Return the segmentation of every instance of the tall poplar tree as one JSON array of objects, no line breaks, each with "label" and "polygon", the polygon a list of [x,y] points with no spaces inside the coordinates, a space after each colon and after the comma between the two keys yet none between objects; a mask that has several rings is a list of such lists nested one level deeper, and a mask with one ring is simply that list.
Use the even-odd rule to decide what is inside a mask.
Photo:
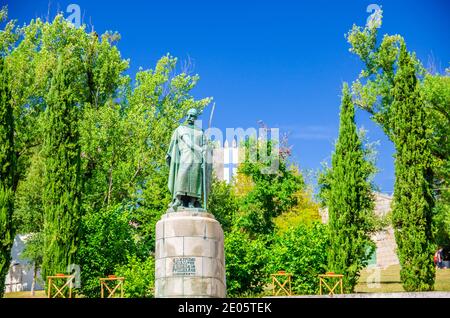
[{"label": "tall poplar tree", "polygon": [[370,215],[373,211],[374,206],[370,183],[368,179],[371,171],[369,162],[365,160],[363,147],[358,135],[354,117],[355,111],[349,90],[348,85],[344,82],[341,106],[339,135],[332,158],[332,167],[328,175],[329,189],[327,201],[329,212],[330,246],[328,257],[328,269],[337,273],[344,274],[343,284],[345,292],[352,292],[358,280],[360,270],[367,264],[368,256],[367,250],[372,244],[369,235],[371,228]]},{"label": "tall poplar tree", "polygon": [[81,203],[80,150],[78,125],[80,115],[81,101],[80,95],[82,91],[81,83],[83,74],[80,70],[80,61],[69,46],[59,56],[57,66],[53,74],[49,91],[46,100],[43,150],[45,165],[43,196],[44,216],[44,256],[42,266],[43,278],[58,273],[66,272],[68,265],[74,262],[79,238],[79,227],[81,219],[80,207]]},{"label": "tall poplar tree", "polygon": [[432,256],[433,255],[431,242],[432,236],[431,228],[432,214],[434,203],[431,186],[433,176],[431,166],[431,152],[427,135],[425,107],[420,92],[420,84],[417,79],[413,58],[406,50],[406,46],[403,42],[400,49],[400,53],[398,70],[394,79],[392,113],[392,125],[394,134],[394,143],[396,147],[395,164],[395,170],[396,180],[394,192],[393,211],[393,221],[401,269],[400,274],[403,287],[408,291],[421,291],[433,289],[435,272]]},{"label": "tall poplar tree", "polygon": [[9,79],[4,59],[2,56],[0,59],[0,298],[4,296],[5,278],[8,272],[11,258],[10,253],[14,238],[14,229],[12,219],[14,204],[13,194],[15,161],[14,146],[14,134],[13,111],[11,103],[11,97],[9,85]]}]

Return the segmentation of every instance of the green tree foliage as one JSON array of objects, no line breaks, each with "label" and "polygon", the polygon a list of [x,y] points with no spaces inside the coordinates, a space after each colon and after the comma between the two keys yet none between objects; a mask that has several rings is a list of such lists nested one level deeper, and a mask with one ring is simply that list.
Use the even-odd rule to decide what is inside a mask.
[{"label": "green tree foliage", "polygon": [[44,209],[42,199],[42,190],[45,184],[44,181],[44,171],[45,167],[43,158],[40,151],[36,151],[30,159],[30,164],[25,178],[19,182],[16,192],[15,201],[14,222],[18,233],[23,234],[42,232],[44,221]]},{"label": "green tree foliage", "polygon": [[[15,209],[13,219],[18,233],[24,234],[28,234],[21,257],[32,263],[34,272],[32,287],[32,293],[34,293],[34,287],[39,278],[37,274],[42,264],[44,247],[43,226],[44,228],[44,211],[42,201],[42,190],[44,186],[44,161],[39,152],[36,152],[30,159],[30,165],[27,173],[25,179],[21,180],[16,191]],[[42,281],[39,282],[43,285]]]},{"label": "green tree foliage", "polygon": [[13,110],[11,103],[8,69],[6,67],[4,58],[0,56],[0,297],[3,296],[5,277],[9,269],[10,261],[10,251],[13,243],[15,232],[13,222],[15,169],[14,129]]},{"label": "green tree foliage", "polygon": [[282,270],[292,274],[292,290],[294,294],[317,294],[319,286],[318,275],[325,273],[327,266],[327,249],[330,243],[326,225],[315,222],[312,224],[298,223],[294,226],[282,232],[277,233],[270,248],[270,257],[267,269],[267,273],[275,273]]},{"label": "green tree foliage", "polygon": [[347,35],[347,39],[351,46],[350,51],[359,56],[367,68],[362,70],[358,78],[352,85],[352,92],[354,95],[354,103],[371,114],[373,119],[384,131],[388,137],[392,139],[392,123],[390,114],[390,110],[393,98],[391,89],[395,74],[396,64],[400,46],[404,41],[402,37],[398,35],[385,35],[378,47],[377,44],[377,27],[373,25],[362,28],[355,25]]},{"label": "green tree foliage", "polygon": [[95,212],[87,213],[83,217],[80,231],[83,238],[78,248],[77,263],[81,269],[81,293],[88,297],[99,297],[100,293],[99,278],[114,274],[117,266],[127,265],[128,261],[128,257],[134,256],[137,252],[138,248],[135,238],[135,231],[130,225],[130,209],[119,205],[115,205]]},{"label": "green tree foliage", "polygon": [[238,205],[237,198],[235,194],[233,184],[229,184],[214,177],[211,187],[211,191],[208,200],[208,211],[214,215],[221,225],[224,232],[226,233],[230,231],[234,223],[234,219],[236,215],[238,209]]},{"label": "green tree foliage", "polygon": [[438,189],[438,197],[447,203],[450,203],[450,191],[449,187],[450,183],[450,108],[450,67],[445,75],[433,74],[426,74],[421,84],[421,90],[426,112],[427,127],[430,132],[429,136],[431,151],[434,155],[435,184]]},{"label": "green tree foliage", "polygon": [[58,273],[65,272],[68,265],[74,263],[79,239],[79,227],[81,219],[81,187],[80,164],[79,121],[82,99],[81,88],[84,83],[84,78],[80,69],[80,58],[68,48],[58,59],[57,65],[52,78],[48,95],[46,99],[47,107],[45,112],[46,124],[44,128],[44,141],[43,148],[45,167],[45,186],[43,190],[44,218],[44,255],[42,267],[43,278]]},{"label": "green tree foliage", "polygon": [[394,79],[392,114],[394,141],[396,148],[396,156],[395,165],[396,179],[393,206],[393,221],[398,249],[398,254],[401,266],[400,276],[405,290],[410,291],[433,290],[435,271],[432,256],[433,252],[431,227],[432,211],[434,204],[431,185],[432,181],[431,160],[430,147],[427,140],[426,115],[420,90],[420,85],[416,76],[413,57],[406,50],[406,45],[402,44],[400,54],[398,70]]},{"label": "green tree foliage", "polygon": [[[379,145],[379,141],[369,141],[367,134],[367,130],[362,127],[358,129],[358,137],[362,144],[362,150],[364,154],[364,158],[367,164],[360,168],[366,169],[365,175],[368,175],[368,181],[371,185],[372,192],[378,191],[378,188],[374,181],[375,176],[378,171],[376,164],[377,156],[378,155],[377,146]],[[331,167],[328,162],[325,161],[321,163],[322,165],[322,169],[318,171],[317,176],[318,182],[318,190],[317,197],[319,204],[323,207],[327,207],[327,201],[329,196],[330,190]],[[381,220],[378,220],[375,214],[373,216],[375,224],[381,222]]]},{"label": "green tree foliage", "polygon": [[234,227],[233,230],[227,233],[224,244],[225,249],[226,267],[227,297],[239,297],[258,294],[262,292],[267,280],[268,273],[266,267],[268,260],[268,251],[267,242],[263,235],[256,238],[251,238],[249,234]]},{"label": "green tree foliage", "polygon": [[426,107],[427,115],[427,127],[432,130],[431,135],[428,139],[431,145],[433,155],[434,185],[434,191],[436,199],[436,205],[434,210],[433,225],[434,239],[437,245],[446,246],[450,246],[450,139],[450,73],[450,67],[445,75],[431,74],[426,75],[422,84],[423,99]]},{"label": "green tree foliage", "polygon": [[113,44],[120,38],[117,34],[106,33],[99,39],[96,34],[90,35],[87,41],[85,67],[87,79],[87,97],[84,110],[80,122],[80,139],[82,158],[83,193],[85,197],[82,202],[85,209],[95,211],[105,206],[117,204],[128,198],[133,189],[133,180],[131,176],[132,167],[130,161],[133,149],[132,127],[128,127],[127,115],[126,111],[127,107],[125,93],[129,84],[129,77],[122,74],[128,67],[128,61],[122,60],[120,53]]},{"label": "green tree foliage", "polygon": [[128,298],[144,298],[153,297],[154,293],[154,283],[155,263],[153,255],[143,259],[136,256],[128,257],[128,262],[124,265],[116,267],[116,274],[117,276],[126,278],[124,285],[124,296]]},{"label": "green tree foliage", "polygon": [[[19,28],[16,33],[20,36],[20,41],[16,41],[8,57],[14,78],[11,83],[12,99],[15,117],[15,122],[18,137],[16,147],[18,156],[17,161],[19,182],[25,178],[30,164],[30,159],[42,146],[44,135],[45,117],[43,113],[47,106],[48,96],[53,77],[60,57],[65,51],[71,53],[76,64],[72,63],[79,73],[84,71],[84,53],[88,37],[83,28],[75,28],[64,19],[62,15],[58,15],[52,22],[43,22],[39,19],[33,20],[27,25]],[[78,91],[77,95],[86,92],[85,78],[82,86],[75,82],[72,88]],[[80,98],[80,107],[85,98]]]},{"label": "green tree foliage", "polygon": [[82,168],[84,180],[84,188],[83,193],[87,196],[83,200],[85,209],[95,211],[111,205],[119,203],[129,198],[133,190],[134,183],[130,180],[133,167],[131,166],[130,162],[133,149],[133,140],[129,135],[126,118],[120,106],[109,99],[105,104],[98,108],[88,107],[83,113],[83,117],[80,123],[80,141],[82,149]]},{"label": "green tree foliage", "polygon": [[8,20],[8,6],[3,6],[0,10],[0,22],[6,22],[6,23],[3,29],[0,33],[0,48],[1,56],[4,57],[8,55],[14,47],[15,44],[18,39],[18,35],[16,31],[16,20]]},{"label": "green tree foliage", "polygon": [[[19,187],[15,220],[21,231],[44,234],[44,242],[55,247],[66,242],[68,250],[62,251],[61,259],[52,254],[55,249],[44,249],[44,267],[61,264],[50,272],[65,271],[70,258],[71,263],[77,245],[89,245],[91,241],[85,231],[77,231],[81,215],[102,214],[118,204],[133,206],[129,227],[134,228],[136,244],[141,246],[139,257],[153,245],[154,225],[166,208],[168,203],[165,152],[172,132],[189,108],[195,107],[201,110],[210,102],[210,98],[195,100],[190,93],[199,81],[198,75],[190,75],[188,69],[177,70],[177,59],[169,55],[162,57],[153,70],[140,70],[132,87],[129,76],[125,75],[129,62],[123,59],[115,44],[121,36],[108,32],[100,36],[85,31],[85,26],[76,29],[59,14],[52,22],[45,22],[37,19],[17,29],[14,22],[8,22],[0,36],[2,52],[14,76],[10,81],[11,101],[18,139],[15,145]],[[109,264],[122,263],[122,258],[113,259],[118,255],[110,254]],[[91,264],[90,253],[84,259],[77,258],[80,263]],[[45,219],[45,231],[37,220]],[[125,254],[134,254],[133,250],[125,250]],[[93,279],[95,273],[85,279]]]},{"label": "green tree foliage", "polygon": [[[223,183],[213,183],[211,201],[213,209],[218,211],[219,217],[225,219],[227,224],[231,219],[231,228],[225,235],[225,247],[227,282],[227,292],[230,297],[260,295],[269,281],[270,274],[286,267],[299,273],[302,267],[310,262],[305,260],[307,249],[296,246],[302,239],[294,241],[294,236],[285,233],[293,233],[294,229],[302,227],[297,233],[310,233],[308,229],[313,226],[311,220],[318,217],[318,206],[313,203],[305,187],[302,176],[296,167],[289,165],[289,151],[285,140],[276,152],[271,151],[271,141],[267,141],[269,145],[262,145],[251,140],[247,140],[243,145],[244,149],[247,153],[245,161],[239,165],[237,177],[230,186]],[[264,161],[262,157],[251,157],[248,153],[260,153],[265,150],[273,156]],[[314,231],[315,238],[309,237],[313,243],[320,236],[324,241],[328,239],[325,232]],[[302,285],[312,284],[311,277],[307,277],[305,282],[298,280],[298,290],[308,290]],[[267,173],[267,167],[277,158],[279,165],[277,170]],[[326,265],[322,260],[321,265],[315,266],[311,274],[319,271],[319,267]],[[326,249],[316,252],[326,258]],[[315,245],[319,249],[323,245]]]},{"label": "green tree foliage", "polygon": [[[257,141],[250,139],[245,142],[244,149],[246,153],[244,162],[239,165],[239,172],[251,178],[252,185],[248,193],[239,199],[238,225],[243,229],[253,235],[272,233],[275,227],[274,218],[289,210],[297,203],[297,198],[293,195],[305,186],[302,176],[294,167],[290,167],[287,160],[289,158],[280,152],[272,153],[272,141]],[[278,168],[275,172],[267,173],[267,169],[275,159],[279,164]],[[267,155],[263,156],[262,151],[267,151]],[[254,157],[253,158],[253,154],[258,154]]]},{"label": "green tree foliage", "polygon": [[[8,272],[10,264],[10,253],[15,234],[15,228],[13,222],[14,200],[14,194],[17,184],[17,165],[16,144],[17,136],[14,118],[14,107],[12,101],[12,93],[11,88],[13,80],[12,73],[8,57],[12,46],[17,39],[15,31],[15,22],[10,20],[0,32],[0,298],[4,296],[5,278]],[[7,20],[7,8],[3,7],[0,11],[0,22]]]},{"label": "green tree foliage", "polygon": [[[405,40],[399,35],[385,35],[380,43],[377,43],[377,28],[373,26],[361,27],[354,26],[346,37],[351,46],[350,51],[358,55],[365,64],[365,68],[352,86],[356,104],[373,115],[373,120],[380,125],[393,142],[398,152],[396,156],[396,182],[395,189],[403,193],[393,194],[397,198],[396,209],[409,211],[419,202],[423,203],[419,209],[412,214],[402,213],[393,216],[396,228],[406,223],[416,228],[413,232],[423,233],[416,237],[410,236],[412,245],[417,239],[417,248],[412,248],[408,251],[399,251],[400,258],[404,257],[425,259],[424,262],[408,261],[403,263],[403,280],[405,289],[410,290],[416,288],[420,290],[432,288],[431,274],[429,262],[432,258],[432,252],[425,240],[445,240],[446,234],[445,222],[449,204],[448,196],[445,192],[449,182],[448,173],[450,154],[447,141],[449,122],[449,85],[447,77],[427,73],[413,53],[405,54]],[[405,183],[406,166],[400,167],[406,161],[418,167],[409,166],[410,174],[408,178],[415,179],[414,175],[419,179],[424,178],[428,181],[416,180],[420,182],[414,186],[396,185],[400,182]],[[429,235],[430,214],[428,210],[434,206],[435,238]],[[413,150],[413,144],[405,145],[406,137],[396,136],[396,133],[405,133],[407,129],[413,129],[412,133],[418,135],[409,137],[408,142],[415,144],[417,149]],[[425,163],[424,158],[410,158],[412,153],[418,154],[422,151],[428,154],[430,163]],[[418,116],[416,126],[405,126],[405,122],[410,122],[412,113]],[[402,113],[398,111],[401,103],[413,108]],[[414,272],[421,273],[416,281],[412,282],[409,277]],[[435,188],[434,193],[428,193],[431,186]],[[400,84],[403,80],[405,82],[401,93]],[[423,184],[425,188],[419,190],[419,184]],[[422,253],[430,253],[426,258]],[[398,238],[406,234],[402,232]],[[432,201],[437,199],[437,205]],[[403,154],[407,158],[400,158]],[[404,174],[400,177],[397,173]]]},{"label": "green tree foliage", "polygon": [[274,219],[275,224],[277,229],[282,232],[290,228],[295,227],[300,224],[311,224],[315,222],[321,221],[321,217],[319,213],[319,209],[320,205],[313,201],[313,197],[312,192],[308,189],[302,189],[293,194],[297,201],[297,202],[292,208],[285,212],[284,212]]},{"label": "green tree foliage", "polygon": [[450,205],[446,204],[441,201],[437,201],[434,212],[433,223],[433,236],[438,246],[450,246]]},{"label": "green tree foliage", "polygon": [[368,167],[370,163],[365,160],[361,141],[358,136],[354,118],[355,111],[348,87],[345,82],[343,89],[341,108],[339,135],[332,158],[332,167],[328,178],[329,184],[329,190],[327,202],[329,217],[330,243],[328,263],[329,270],[344,274],[344,288],[346,292],[352,292],[357,282],[360,270],[367,264],[367,258],[366,251],[368,246],[372,245],[369,235],[371,229],[370,216],[373,212],[374,205],[370,182],[368,180],[370,173]]},{"label": "green tree foliage", "polygon": [[[81,166],[79,177],[83,184],[83,191],[86,199],[81,200],[82,211],[94,212],[95,204],[94,195],[99,189],[91,186],[94,178],[88,173],[94,172],[95,164],[91,160],[88,145],[83,141],[89,138],[84,135],[89,116],[105,120],[104,109],[115,108],[110,100],[117,97],[129,80],[126,76],[118,76],[128,67],[128,62],[121,59],[119,51],[113,44],[119,37],[115,34],[105,33],[100,40],[95,33],[87,34],[83,28],[74,28],[59,14],[53,21],[45,23],[38,19],[20,29],[21,40],[8,57],[15,75],[12,85],[13,96],[12,101],[15,106],[16,122],[19,129],[19,142],[17,148],[20,179],[16,201],[15,221],[21,232],[39,234],[43,229],[43,220],[42,190],[46,185],[44,174],[46,154],[41,147],[49,128],[45,110],[49,99],[50,85],[54,77],[54,71],[61,56],[68,52],[74,56],[71,62],[64,65],[65,69],[73,68],[67,72],[73,72],[81,84],[73,80],[70,89],[79,97],[76,106],[80,110],[76,129],[80,130]],[[35,243],[27,239],[26,253],[28,248],[42,253],[43,249],[34,248]],[[102,130],[103,134],[110,134],[114,141],[113,130],[108,127],[109,131]],[[98,132],[92,128],[101,126],[96,123],[89,127],[93,133]],[[100,154],[94,154],[94,158],[111,158]],[[41,255],[31,252],[39,260]],[[86,237],[79,237],[82,242]],[[122,129],[117,133],[123,133]]]},{"label": "green tree foliage", "polygon": [[35,292],[35,288],[36,282],[41,283],[39,284],[44,285],[44,281],[38,276],[38,272],[41,267],[43,259],[43,253],[44,241],[43,232],[36,232],[28,235],[28,236],[25,242],[25,247],[23,251],[19,256],[24,260],[31,261],[30,265],[32,266],[33,270],[33,279],[31,288],[31,292],[34,297]]}]

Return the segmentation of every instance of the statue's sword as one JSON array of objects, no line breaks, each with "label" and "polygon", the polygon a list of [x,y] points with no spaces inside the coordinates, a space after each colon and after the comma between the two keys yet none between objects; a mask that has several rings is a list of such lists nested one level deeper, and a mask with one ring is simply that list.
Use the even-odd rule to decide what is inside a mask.
[{"label": "statue's sword", "polygon": [[[207,156],[208,142],[206,135],[205,136],[205,146],[204,144],[205,150],[203,156],[203,196],[204,201],[203,203],[205,212],[207,208],[207,197],[206,178],[206,169],[207,159],[206,161]],[[215,103],[213,103],[208,125],[208,130],[210,129],[215,108]]]}]

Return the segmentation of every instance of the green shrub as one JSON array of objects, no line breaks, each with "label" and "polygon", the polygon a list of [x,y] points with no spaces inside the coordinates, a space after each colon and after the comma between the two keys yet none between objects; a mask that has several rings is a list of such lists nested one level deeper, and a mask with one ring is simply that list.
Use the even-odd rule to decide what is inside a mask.
[{"label": "green shrub", "polygon": [[128,210],[124,209],[120,204],[109,208],[103,209],[97,212],[91,212],[84,216],[82,220],[81,232],[82,238],[78,252],[78,263],[81,268],[81,292],[84,296],[91,297],[100,297],[100,289],[99,278],[113,274],[115,269],[118,265],[127,264],[129,255],[134,255],[136,252],[136,243],[133,237],[133,229],[129,223]]},{"label": "green shrub", "polygon": [[236,212],[238,209],[238,204],[236,196],[233,190],[233,186],[230,184],[228,184],[224,181],[218,180],[217,177],[214,177],[211,188],[211,192],[208,198],[208,209],[210,213],[212,213],[221,225],[223,230],[225,233],[230,231],[232,227],[233,221],[235,217]]},{"label": "green shrub", "polygon": [[319,223],[314,223],[310,225],[299,223],[296,227],[290,228],[281,234],[277,235],[270,249],[270,260],[266,267],[269,273],[275,273],[282,270],[292,274],[292,291],[296,294],[317,294],[319,287],[319,282],[318,275],[325,273],[327,265],[327,247],[329,244],[329,238],[327,232],[327,226]]},{"label": "green shrub", "polygon": [[227,233],[225,240],[226,273],[227,293],[228,297],[237,297],[245,295],[254,295],[262,292],[264,286],[266,281],[267,274],[264,267],[267,263],[266,242],[262,238],[250,239],[249,235],[234,228],[231,232]]},{"label": "green shrub", "polygon": [[143,260],[135,256],[133,256],[128,258],[128,264],[116,267],[116,275],[119,276],[125,277],[124,292],[125,297],[130,298],[140,298],[153,297],[154,293],[154,278],[155,264],[154,257],[150,256]]}]

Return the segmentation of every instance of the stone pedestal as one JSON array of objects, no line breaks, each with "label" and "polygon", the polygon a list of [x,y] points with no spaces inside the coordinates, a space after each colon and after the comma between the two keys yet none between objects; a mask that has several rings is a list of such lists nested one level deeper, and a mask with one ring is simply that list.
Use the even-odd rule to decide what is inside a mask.
[{"label": "stone pedestal", "polygon": [[155,275],[155,297],[159,298],[168,297],[212,297],[219,298],[226,297],[225,267],[224,254],[224,240],[223,231],[219,223],[212,214],[195,209],[179,208],[177,212],[167,212],[156,225]]}]

